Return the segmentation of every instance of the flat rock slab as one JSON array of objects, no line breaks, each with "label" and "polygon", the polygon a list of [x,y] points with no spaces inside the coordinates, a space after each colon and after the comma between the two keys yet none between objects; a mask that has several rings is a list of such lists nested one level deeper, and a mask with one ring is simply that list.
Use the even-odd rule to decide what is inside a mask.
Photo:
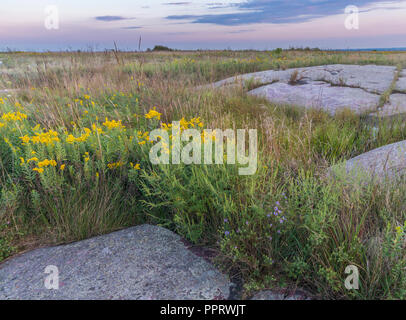
[{"label": "flat rock slab", "polygon": [[400,76],[396,84],[395,91],[405,92],[406,94],[406,69],[400,73]]},{"label": "flat rock slab", "polygon": [[[379,97],[389,89],[396,75],[396,67],[388,66],[364,65],[328,65],[312,67],[300,68],[278,71],[265,71],[247,74],[229,78],[215,83],[211,86],[217,87],[234,85],[240,83],[244,85],[251,83],[256,85],[257,89],[252,90],[250,94],[264,97],[271,102],[293,105],[301,107],[320,108],[332,114],[344,108],[348,108],[358,114],[376,111],[379,105]],[[398,82],[399,88],[403,88],[403,77]]]},{"label": "flat rock slab", "polygon": [[397,93],[390,95],[389,102],[383,106],[383,108],[372,114],[370,115],[374,116],[383,117],[387,117],[406,113],[406,94]]},{"label": "flat rock slab", "polygon": [[[0,299],[143,299],[168,300],[199,299],[226,299],[229,295],[230,283],[228,277],[219,272],[208,262],[194,254],[186,248],[179,236],[164,228],[148,225],[139,226],[67,245],[38,249],[19,256],[0,265]],[[46,277],[51,275],[43,273],[48,265],[56,266],[59,270],[59,289],[50,290],[45,288],[44,282]]]},{"label": "flat rock slab", "polygon": [[319,81],[314,81],[309,83],[301,85],[291,85],[281,82],[275,83],[252,90],[249,94],[266,98],[266,99],[275,103],[294,105],[309,108],[323,109],[333,115],[338,111],[348,108],[358,114],[369,112],[376,109],[379,103],[379,95],[373,94],[361,89],[355,88],[331,86],[330,84]]},{"label": "flat rock slab", "polygon": [[261,84],[268,84],[274,82],[281,82],[288,83],[291,79],[292,73],[297,73],[297,77],[301,82],[316,81],[321,81],[338,86],[347,87],[355,87],[360,88],[372,93],[381,94],[385,92],[391,85],[396,72],[396,67],[388,66],[364,65],[365,66],[353,65],[328,65],[302,68],[297,68],[279,71],[265,71],[246,74],[222,80],[213,84],[214,87],[218,87],[231,84],[238,82],[245,82],[251,80]]},{"label": "flat rock slab", "polygon": [[331,168],[334,173],[339,176],[343,174],[347,176],[351,176],[356,180],[364,181],[374,179],[381,181],[388,179],[392,180],[398,178],[406,173],[406,140],[378,148],[347,161],[343,164],[335,166]]}]

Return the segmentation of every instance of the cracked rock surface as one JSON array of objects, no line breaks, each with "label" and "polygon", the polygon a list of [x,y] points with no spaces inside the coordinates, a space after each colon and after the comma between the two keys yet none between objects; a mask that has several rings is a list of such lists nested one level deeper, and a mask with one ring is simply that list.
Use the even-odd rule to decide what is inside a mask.
[{"label": "cracked rock surface", "polygon": [[258,96],[262,96],[273,102],[281,104],[288,104],[306,107],[307,108],[320,108],[332,114],[333,114],[351,105],[351,110],[357,113],[363,113],[375,110],[379,103],[379,95],[373,94],[357,88],[331,86],[330,84],[319,81],[311,81],[306,84],[295,86],[280,82],[252,90],[250,94]]},{"label": "cracked rock surface", "polygon": [[[230,291],[230,282],[227,276],[222,274],[212,265],[202,258],[195,255],[181,242],[181,237],[164,228],[148,225],[142,225],[67,245],[39,249],[26,253],[7,261],[0,265],[0,299],[138,299],[173,300],[216,299],[227,299]],[[58,266],[59,274],[59,290],[46,289],[44,283],[46,277],[51,275],[43,273],[48,265]]]},{"label": "cracked rock surface", "polygon": [[406,93],[406,69],[405,69],[400,73],[399,78],[396,84],[395,91],[398,91]]},{"label": "cracked rock surface", "polygon": [[392,93],[394,94],[390,95],[388,103],[385,104],[383,108],[380,109],[376,112],[370,115],[373,115],[371,116],[387,117],[406,113],[406,94],[398,93]]},{"label": "cracked rock surface", "polygon": [[[300,68],[278,71],[265,71],[247,74],[230,78],[214,83],[213,87],[220,87],[248,81],[253,81],[258,84],[257,88],[248,93],[253,95],[264,97],[271,102],[281,104],[294,105],[309,108],[320,108],[332,114],[343,109],[349,109],[358,114],[364,113],[377,112],[381,95],[389,90],[397,72],[394,66],[358,65],[328,65],[323,66]],[[396,85],[396,89],[390,97],[389,101],[384,107],[386,114],[391,115],[406,112],[406,92],[401,91],[406,88],[406,70],[402,70]]]}]

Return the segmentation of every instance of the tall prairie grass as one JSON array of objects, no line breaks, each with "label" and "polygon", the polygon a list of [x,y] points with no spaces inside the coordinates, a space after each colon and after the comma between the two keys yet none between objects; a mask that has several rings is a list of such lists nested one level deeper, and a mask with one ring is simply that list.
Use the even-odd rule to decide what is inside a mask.
[{"label": "tall prairie grass", "polygon": [[[182,52],[148,53],[112,52],[25,53],[1,53],[0,87],[17,90],[0,94],[0,260],[36,246],[75,241],[141,223],[154,223],[171,229],[198,245],[212,246],[218,253],[216,262],[226,271],[244,278],[246,296],[257,289],[299,285],[322,298],[360,299],[404,299],[406,294],[405,217],[405,181],[383,185],[355,185],[329,178],[327,171],[330,166],[380,146],[406,139],[406,129],[402,118],[374,121],[345,110],[333,117],[320,111],[271,104],[265,100],[245,95],[248,88],[236,87],[225,90],[195,89],[200,85],[239,74],[264,70],[340,63],[347,64],[376,64],[406,67],[406,54],[387,52],[370,53],[291,50],[263,52],[246,51]],[[257,128],[259,140],[258,171],[254,176],[240,177],[234,165],[152,165],[148,158],[150,130],[181,119],[187,128],[201,123],[201,128]],[[361,277],[360,290],[351,292],[344,287],[345,269],[349,264],[359,266]]]}]

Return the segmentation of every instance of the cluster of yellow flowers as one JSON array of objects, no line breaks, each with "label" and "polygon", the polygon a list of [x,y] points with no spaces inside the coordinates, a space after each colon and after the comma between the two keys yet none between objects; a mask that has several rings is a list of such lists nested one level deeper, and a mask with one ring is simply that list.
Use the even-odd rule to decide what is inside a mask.
[{"label": "cluster of yellow flowers", "polygon": [[18,111],[17,112],[13,112],[5,113],[2,115],[1,120],[6,121],[4,122],[9,122],[14,121],[14,122],[18,121],[22,121],[25,119],[27,119],[27,115]]},{"label": "cluster of yellow flowers", "polygon": [[137,134],[138,139],[138,143],[139,145],[143,145],[147,143],[146,142],[150,141],[149,138],[149,133],[148,131],[143,133],[142,131],[138,131]]},{"label": "cluster of yellow flowers", "polygon": [[123,166],[124,163],[121,161],[117,161],[119,162],[111,163],[110,163],[107,165],[109,169],[115,169],[120,167]]},{"label": "cluster of yellow flowers", "polygon": [[85,154],[83,156],[85,162],[88,162],[90,159],[89,152],[85,152]]},{"label": "cluster of yellow flowers", "polygon": [[40,162],[38,162],[38,167],[41,168],[51,166],[55,167],[57,166],[57,162],[54,160],[50,160],[46,159]]},{"label": "cluster of yellow flowers", "polygon": [[152,119],[157,118],[155,119],[160,120],[162,114],[157,111],[156,112],[156,107],[155,107],[149,111],[145,116],[146,119]]},{"label": "cluster of yellow flowers", "polygon": [[105,126],[109,129],[117,128],[121,129],[125,129],[125,127],[126,126],[122,125],[121,120],[117,121],[113,120],[109,121],[108,118],[106,118],[104,123],[102,124]]},{"label": "cluster of yellow flowers", "polygon": [[83,142],[87,140],[90,135],[92,131],[88,128],[84,128],[85,133],[78,137],[77,138],[75,137],[71,134],[70,133],[66,139],[66,140],[68,143],[73,144],[75,142]]},{"label": "cluster of yellow flowers", "polygon": [[187,129],[191,127],[194,128],[197,126],[199,127],[203,127],[205,125],[201,122],[200,117],[196,117],[198,118],[193,118],[189,121],[190,122],[186,121],[183,117],[180,121],[181,128],[186,130]]},{"label": "cluster of yellow flowers", "polygon": [[[180,131],[186,130],[190,128],[194,128],[198,127],[202,128],[204,125],[202,121],[201,122],[200,117],[197,117],[193,118],[189,121],[187,121],[184,117],[179,121],[180,125]],[[167,123],[163,123],[162,121],[161,125],[161,129],[163,129],[167,131],[171,130],[173,128],[173,124]]]},{"label": "cluster of yellow flowers", "polygon": [[[42,161],[38,161],[40,160],[36,157],[34,157],[27,160],[27,164],[29,164],[31,162],[37,162],[37,167],[35,167],[31,170],[38,172],[39,173],[43,173],[45,168],[49,166],[55,167],[57,166],[57,162],[54,160],[45,159]],[[24,165],[25,161],[24,158],[20,157],[21,165]],[[61,168],[62,171],[66,165],[62,165]]]},{"label": "cluster of yellow flowers", "polygon": [[96,124],[92,124],[92,125],[91,127],[93,132],[95,133],[102,134],[104,133],[102,129],[102,128],[99,127],[98,128]]},{"label": "cluster of yellow flowers", "polygon": [[89,138],[93,131],[93,133],[103,134],[104,133],[102,129],[98,127],[97,126],[96,124],[92,124],[91,129],[85,127],[83,130],[86,131],[78,137],[73,136],[75,135],[69,134],[67,135],[66,141],[71,144],[75,143],[76,142],[85,142]]},{"label": "cluster of yellow flowers", "polygon": [[172,124],[168,123],[169,124],[161,122],[161,129],[163,129],[167,131],[172,129]]},{"label": "cluster of yellow flowers", "polygon": [[24,144],[28,144],[31,142],[34,144],[43,144],[48,145],[60,141],[57,131],[50,130],[47,132],[40,132],[42,133],[37,132],[34,136],[30,137],[26,135],[19,138],[22,140],[23,146]]},{"label": "cluster of yellow flowers", "polygon": [[[31,162],[32,161],[39,161],[37,157],[32,157],[34,158],[31,158],[27,160],[27,164]],[[23,165],[24,162],[24,159],[22,158],[20,158]]]},{"label": "cluster of yellow flowers", "polygon": [[[66,129],[63,134],[53,130],[46,131],[38,125],[32,128],[33,134],[21,133],[19,137],[23,146],[31,144],[35,145],[37,144],[52,145],[56,142],[60,142],[60,138],[64,140],[69,144],[86,142],[93,134],[104,134],[104,130],[109,130],[116,129],[125,131],[126,127],[121,120],[110,120],[106,117],[100,128],[99,120],[96,116],[96,123],[91,124],[90,128],[83,128],[83,131],[76,131],[69,133]],[[27,160],[20,157],[21,165],[27,165],[31,162],[35,163],[33,170],[42,174],[47,167],[57,167],[57,160],[45,159],[41,161],[33,155],[32,158]],[[21,121],[27,119],[27,115],[18,111],[3,114],[0,118],[0,127],[6,125],[6,122]],[[203,123],[198,116],[187,121],[184,117],[180,121],[180,132],[190,128],[194,128],[203,127]],[[135,170],[140,170],[141,168],[139,163],[126,162],[125,160],[120,160],[106,165],[110,169],[116,169],[126,165]],[[136,135],[137,141],[139,145],[143,145],[147,143],[151,143],[149,131],[138,131]],[[157,120],[161,120],[162,113],[158,112],[155,106],[144,115],[145,119]],[[161,128],[169,131],[174,125],[167,123],[161,123]],[[90,156],[88,151],[83,154],[83,159],[86,164],[90,160]],[[170,153],[169,145],[164,145],[165,152]],[[62,172],[65,168],[65,164],[60,164],[60,169]],[[90,100],[90,95],[85,95],[83,100]],[[23,129],[26,127],[21,126],[12,130]],[[4,139],[11,147],[12,145],[5,137]],[[79,129],[74,124],[75,130]],[[31,153],[35,156],[35,150]],[[134,139],[131,135],[130,140]]]}]

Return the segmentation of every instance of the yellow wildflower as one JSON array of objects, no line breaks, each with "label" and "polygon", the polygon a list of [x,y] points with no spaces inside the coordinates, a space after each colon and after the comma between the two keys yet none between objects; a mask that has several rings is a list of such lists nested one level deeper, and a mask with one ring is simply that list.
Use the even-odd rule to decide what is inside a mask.
[{"label": "yellow wildflower", "polygon": [[30,136],[29,138],[26,134],[25,136],[19,138],[21,139],[23,144],[29,143],[30,139]]},{"label": "yellow wildflower", "polygon": [[121,161],[115,163],[111,163],[107,165],[109,169],[113,169],[121,167],[123,164],[123,162]]},{"label": "yellow wildflower", "polygon": [[120,119],[119,121],[111,120],[110,122],[106,116],[105,122],[102,124],[105,126],[109,129],[117,128],[122,129],[126,128],[122,124]]},{"label": "yellow wildflower", "polygon": [[30,163],[32,161],[38,161],[38,158],[34,157],[32,158],[27,160],[27,163]]},{"label": "yellow wildflower", "polygon": [[145,116],[145,118],[149,119],[158,118],[156,119],[160,120],[162,114],[157,111],[156,112],[156,107],[155,107],[149,111]]},{"label": "yellow wildflower", "polygon": [[43,173],[44,169],[42,168],[33,168],[33,171],[37,171],[39,173]]},{"label": "yellow wildflower", "polygon": [[136,170],[140,170],[140,164],[138,164],[138,163],[134,165],[131,161],[130,164],[131,168],[135,169]]},{"label": "yellow wildflower", "polygon": [[10,112],[6,114],[3,114],[1,118],[1,119],[7,122],[9,122],[14,121],[14,122],[18,121],[22,121],[25,119],[27,119],[27,115],[19,112]]}]

